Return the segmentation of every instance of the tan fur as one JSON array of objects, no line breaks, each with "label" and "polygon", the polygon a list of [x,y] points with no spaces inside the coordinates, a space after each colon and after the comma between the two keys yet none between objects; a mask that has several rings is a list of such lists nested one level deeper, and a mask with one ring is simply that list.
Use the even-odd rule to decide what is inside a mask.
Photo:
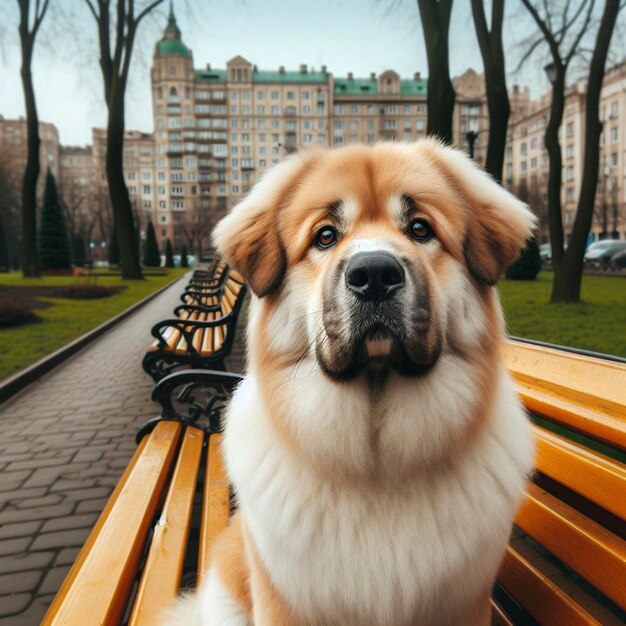
[{"label": "tan fur", "polygon": [[[410,626],[488,625],[489,593],[532,459],[531,432],[500,359],[504,327],[497,294],[492,285],[506,265],[518,255],[535,222],[528,210],[463,156],[429,139],[415,144],[379,144],[373,147],[356,146],[292,156],[272,170],[215,230],[216,245],[256,293],[248,327],[248,375],[229,409],[224,444],[225,458],[242,507],[215,546],[211,571],[215,575],[197,597],[219,603],[230,624],[263,626]],[[338,359],[335,338],[315,343],[326,330],[320,315],[329,289],[342,288],[337,276],[351,254],[365,245],[391,251],[405,266],[413,294],[424,288],[430,320],[420,332],[420,355],[441,354],[431,371],[416,379],[391,372],[379,389],[362,376],[341,383],[324,377],[312,345],[327,359]],[[432,244],[417,244],[407,233],[408,220],[417,217],[428,220],[437,234]],[[341,233],[334,247],[321,251],[311,245],[316,231],[330,223]],[[202,626],[215,626],[204,603]],[[402,197],[413,200],[410,217]]]}]

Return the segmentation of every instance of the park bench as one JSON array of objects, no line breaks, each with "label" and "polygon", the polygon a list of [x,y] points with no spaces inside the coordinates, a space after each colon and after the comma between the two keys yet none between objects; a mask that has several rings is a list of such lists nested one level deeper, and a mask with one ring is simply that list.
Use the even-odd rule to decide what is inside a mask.
[{"label": "park bench", "polygon": [[230,353],[235,336],[237,319],[245,297],[247,289],[241,276],[224,264],[218,264],[211,273],[203,274],[195,273],[181,296],[182,304],[174,309],[174,318],[165,319],[154,325],[151,332],[156,339],[148,350],[143,360],[143,368],[156,382],[174,370],[182,367],[224,369],[224,358]]},{"label": "park bench", "polygon": [[[624,624],[626,608],[626,363],[518,341],[507,341],[503,352],[520,394],[533,419],[537,442],[536,473],[527,489],[493,593],[493,624],[504,625],[580,626]],[[191,582],[183,574],[196,570],[199,580],[205,571],[214,538],[227,524],[233,506],[221,455],[220,414],[240,376],[218,371],[187,370],[169,375],[156,385],[153,395],[163,405],[162,415],[145,426],[138,435],[139,447],[46,615],[43,625],[117,624],[127,620],[132,626],[152,624],[156,615],[173,600],[180,586]]]}]

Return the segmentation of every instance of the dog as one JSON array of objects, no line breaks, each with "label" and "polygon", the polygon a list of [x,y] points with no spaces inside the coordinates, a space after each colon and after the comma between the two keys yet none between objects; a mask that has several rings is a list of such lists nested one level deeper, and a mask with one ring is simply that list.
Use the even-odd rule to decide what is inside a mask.
[{"label": "dog", "polygon": [[228,263],[244,276],[253,293],[247,332],[248,372],[231,401],[225,420],[224,455],[239,509],[213,548],[211,566],[199,591],[179,601],[163,623],[190,626],[405,626],[484,626],[490,623],[490,594],[535,455],[531,427],[500,357],[504,325],[495,283],[505,267],[517,258],[536,222],[532,212],[460,152],[429,138],[412,144],[390,143],[316,150],[295,154],[273,167],[216,228],[213,241]]}]

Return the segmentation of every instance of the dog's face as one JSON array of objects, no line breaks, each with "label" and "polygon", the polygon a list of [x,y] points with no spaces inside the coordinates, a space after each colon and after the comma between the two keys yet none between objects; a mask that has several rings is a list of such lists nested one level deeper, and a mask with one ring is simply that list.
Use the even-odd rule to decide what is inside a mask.
[{"label": "dog's face", "polygon": [[379,144],[371,148],[359,146],[294,155],[273,169],[216,229],[216,243],[229,262],[245,276],[256,295],[265,300],[268,329],[274,319],[276,332],[267,334],[278,359],[314,358],[318,367],[331,381],[343,382],[383,370],[414,378],[430,372],[446,349],[467,349],[485,320],[479,294],[495,283],[501,271],[517,256],[531,232],[533,217],[525,206],[491,180],[460,153],[428,140],[412,144]]}]

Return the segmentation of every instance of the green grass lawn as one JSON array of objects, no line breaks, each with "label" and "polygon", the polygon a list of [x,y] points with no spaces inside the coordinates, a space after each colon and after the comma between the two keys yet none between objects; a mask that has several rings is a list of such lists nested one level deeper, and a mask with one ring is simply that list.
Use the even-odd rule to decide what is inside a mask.
[{"label": "green grass lawn", "polygon": [[160,268],[157,272],[163,272],[163,276],[148,276],[144,281],[122,281],[120,276],[96,276],[91,278],[61,277],[47,277],[36,279],[23,279],[20,273],[0,274],[0,285],[13,287],[32,286],[39,287],[71,285],[81,282],[92,282],[104,286],[121,286],[127,288],[108,297],[91,300],[76,300],[63,298],[43,297],[39,299],[51,305],[47,308],[33,310],[41,318],[42,322],[10,328],[0,328],[0,379],[12,374],[55,350],[126,309],[160,287],[168,283],[188,270],[179,268],[171,269]]},{"label": "green grass lawn", "polygon": [[552,272],[541,272],[536,281],[516,281],[503,279],[498,283],[506,319],[508,331],[511,335],[533,339],[626,357],[626,278],[599,276],[584,276],[582,286],[582,302],[578,304],[549,304],[552,278]]}]

